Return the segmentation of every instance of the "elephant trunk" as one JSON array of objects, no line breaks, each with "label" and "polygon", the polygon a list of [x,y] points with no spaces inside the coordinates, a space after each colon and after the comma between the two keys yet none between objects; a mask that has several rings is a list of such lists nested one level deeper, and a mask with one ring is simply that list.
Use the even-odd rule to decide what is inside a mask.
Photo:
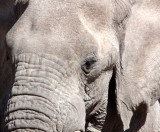
[{"label": "elephant trunk", "polygon": [[59,61],[52,60],[48,57],[44,58],[34,55],[30,55],[28,56],[24,55],[20,55],[18,58],[15,77],[15,81],[13,87],[12,87],[10,96],[8,100],[6,113],[5,118],[5,127],[6,131],[15,131],[19,130],[28,131],[35,131],[39,130],[49,132],[64,132],[73,131],[84,130],[85,122],[85,108],[84,103],[81,96],[76,93],[67,82],[65,78],[66,74],[64,69],[57,63]]}]

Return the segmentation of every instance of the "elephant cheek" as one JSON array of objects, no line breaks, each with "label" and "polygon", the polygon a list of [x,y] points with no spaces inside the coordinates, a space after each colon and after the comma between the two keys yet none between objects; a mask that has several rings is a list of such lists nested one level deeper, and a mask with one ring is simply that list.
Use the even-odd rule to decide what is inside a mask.
[{"label": "elephant cheek", "polygon": [[[4,123],[5,131],[15,131],[19,130],[26,131],[35,131],[39,130],[49,132],[60,132],[77,131],[81,130],[84,131],[85,125],[85,106],[83,101],[81,97],[75,93],[70,90],[70,86],[65,85],[58,81],[59,76],[55,76],[55,75],[52,69],[52,79],[50,73],[47,73],[47,68],[42,69],[42,66],[34,66],[26,62],[22,63],[23,62],[19,63],[16,72],[15,81],[11,91],[9,99],[8,99]],[[48,76],[43,77],[44,74],[47,74]],[[26,67],[25,71],[22,67]],[[62,80],[64,79],[59,79]]]}]

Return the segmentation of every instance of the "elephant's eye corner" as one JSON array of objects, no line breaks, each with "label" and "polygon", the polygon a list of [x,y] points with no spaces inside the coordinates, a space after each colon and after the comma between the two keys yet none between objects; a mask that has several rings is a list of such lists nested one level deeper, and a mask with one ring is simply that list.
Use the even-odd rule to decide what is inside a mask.
[{"label": "elephant's eye corner", "polygon": [[89,58],[87,59],[86,59],[84,63],[83,63],[81,67],[83,71],[85,74],[89,74],[94,67],[97,61],[95,58]]}]

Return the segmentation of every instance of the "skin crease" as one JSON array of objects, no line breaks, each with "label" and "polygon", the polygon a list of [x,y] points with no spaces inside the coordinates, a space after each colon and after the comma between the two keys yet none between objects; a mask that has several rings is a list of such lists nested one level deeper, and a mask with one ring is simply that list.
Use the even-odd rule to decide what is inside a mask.
[{"label": "skin crease", "polygon": [[124,131],[129,132],[133,131],[135,132],[139,131],[140,132],[158,132],[160,129],[159,124],[160,110],[160,106],[157,100],[159,99],[160,95],[160,79],[159,70],[160,72],[159,64],[160,60],[158,56],[159,56],[160,47],[159,43],[160,39],[159,40],[160,28],[159,24],[160,16],[160,9],[159,11],[160,2],[157,0],[150,1],[150,0],[141,1],[135,2],[131,9],[132,11],[130,16],[125,27],[125,36],[123,41],[122,39],[122,45],[120,51],[120,63],[117,64],[117,71],[116,75],[117,81],[117,95],[118,107],[124,127]]},{"label": "skin crease", "polygon": [[7,95],[8,100],[5,112],[3,131],[14,131],[18,130],[27,131],[35,130],[61,132],[85,131],[85,123],[90,122],[90,117],[97,119],[96,122],[92,121],[96,129],[102,129],[104,124],[107,113],[106,107],[107,105],[108,91],[108,87],[112,74],[112,69],[116,63],[118,51],[118,43],[111,24],[112,22],[111,13],[106,5],[110,6],[110,1],[103,0],[99,1],[90,0],[90,1],[81,0],[72,1],[36,0],[30,0],[29,2],[17,0],[14,9],[15,17],[17,20],[12,28],[8,33],[6,38],[6,42],[11,52],[12,60],[14,67],[14,81],[13,86]]}]

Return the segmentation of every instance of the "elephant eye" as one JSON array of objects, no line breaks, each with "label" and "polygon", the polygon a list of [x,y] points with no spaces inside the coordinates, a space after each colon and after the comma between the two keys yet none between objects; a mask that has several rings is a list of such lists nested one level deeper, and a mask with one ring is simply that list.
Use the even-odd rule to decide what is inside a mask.
[{"label": "elephant eye", "polygon": [[88,58],[82,66],[82,70],[83,70],[85,74],[89,74],[91,70],[92,70],[95,65],[95,63],[98,61],[94,58]]}]

